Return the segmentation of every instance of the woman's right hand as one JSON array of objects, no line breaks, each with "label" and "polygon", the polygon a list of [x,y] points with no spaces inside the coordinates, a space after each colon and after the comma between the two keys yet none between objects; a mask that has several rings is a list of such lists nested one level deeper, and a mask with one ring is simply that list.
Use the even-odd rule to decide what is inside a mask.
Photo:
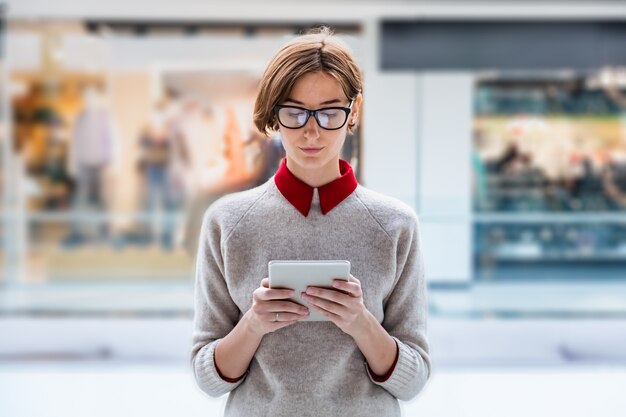
[{"label": "woman's right hand", "polygon": [[309,313],[308,308],[289,300],[294,295],[294,291],[289,289],[273,289],[269,288],[269,278],[264,278],[261,283],[260,287],[253,292],[253,301],[252,306],[248,312],[249,318],[252,325],[252,330],[262,336],[295,323],[304,318],[308,317]]}]

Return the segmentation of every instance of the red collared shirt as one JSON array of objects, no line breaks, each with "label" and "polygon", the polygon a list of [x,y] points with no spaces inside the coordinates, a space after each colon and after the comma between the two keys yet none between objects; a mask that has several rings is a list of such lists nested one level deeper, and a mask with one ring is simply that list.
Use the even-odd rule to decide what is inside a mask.
[{"label": "red collared shirt", "polygon": [[[298,178],[288,169],[286,159],[284,157],[274,178],[277,187],[281,193],[305,218],[309,213],[315,189]],[[340,159],[339,164],[340,172],[341,176],[331,182],[318,187],[321,211],[325,215],[356,190],[358,184],[352,168],[347,161]]]}]

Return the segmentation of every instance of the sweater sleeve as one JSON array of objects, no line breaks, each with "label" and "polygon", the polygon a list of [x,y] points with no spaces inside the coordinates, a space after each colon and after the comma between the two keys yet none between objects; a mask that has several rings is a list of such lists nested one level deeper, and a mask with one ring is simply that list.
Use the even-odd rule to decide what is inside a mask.
[{"label": "sweater sleeve", "polygon": [[191,364],[196,382],[203,392],[211,396],[218,397],[231,391],[243,382],[247,373],[238,379],[222,378],[215,362],[214,355],[216,344],[234,328],[239,318],[239,309],[230,296],[224,276],[224,270],[221,247],[221,237],[223,232],[217,219],[218,214],[214,203],[204,216],[200,233],[195,276],[194,307],[194,313],[191,354]]},{"label": "sweater sleeve", "polygon": [[385,375],[386,378],[377,378],[370,370],[366,362],[367,373],[372,382],[384,388],[398,399],[407,401],[413,398],[422,390],[430,376],[431,364],[429,356],[429,349],[426,333],[426,327],[428,307],[418,224],[417,218],[413,213],[412,220],[405,226],[400,234],[397,249],[397,263],[396,282],[385,303],[383,326],[394,339],[398,348],[396,361],[389,374]]}]

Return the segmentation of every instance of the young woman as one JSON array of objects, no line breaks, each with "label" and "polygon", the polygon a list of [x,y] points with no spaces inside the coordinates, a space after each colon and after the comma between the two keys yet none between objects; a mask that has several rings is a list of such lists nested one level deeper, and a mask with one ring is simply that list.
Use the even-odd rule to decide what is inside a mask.
[{"label": "young woman", "polygon": [[[208,395],[217,396],[230,392],[225,411],[226,416],[400,416],[399,400],[411,400],[422,388],[431,374],[426,335],[427,303],[417,217],[412,209],[397,200],[374,192],[357,183],[351,166],[339,156],[347,133],[354,131],[363,101],[361,73],[349,49],[325,27],[288,42],[271,61],[263,75],[255,106],[254,122],[259,130],[268,134],[279,129],[286,155],[274,177],[259,187],[222,198],[209,207],[203,219],[197,263],[193,342],[191,360],[197,384]],[[269,289],[267,277],[269,260],[305,260],[348,259],[352,267],[349,281],[335,280],[334,289],[309,288],[304,295],[306,307],[289,301],[292,290]],[[301,322],[312,309],[323,314],[329,321]]]}]

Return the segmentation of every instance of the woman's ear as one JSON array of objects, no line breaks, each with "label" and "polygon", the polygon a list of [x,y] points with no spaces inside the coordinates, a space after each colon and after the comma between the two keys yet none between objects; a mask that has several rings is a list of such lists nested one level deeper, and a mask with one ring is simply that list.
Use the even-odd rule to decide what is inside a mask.
[{"label": "woman's ear", "polygon": [[360,112],[363,98],[361,93],[360,93],[355,97],[355,101],[352,108],[352,114],[351,121],[353,125],[357,122]]},{"label": "woman's ear", "polygon": [[349,125],[353,126],[357,123],[359,116],[362,102],[363,98],[361,93],[359,93],[355,98],[352,107],[352,112],[351,110]]}]

